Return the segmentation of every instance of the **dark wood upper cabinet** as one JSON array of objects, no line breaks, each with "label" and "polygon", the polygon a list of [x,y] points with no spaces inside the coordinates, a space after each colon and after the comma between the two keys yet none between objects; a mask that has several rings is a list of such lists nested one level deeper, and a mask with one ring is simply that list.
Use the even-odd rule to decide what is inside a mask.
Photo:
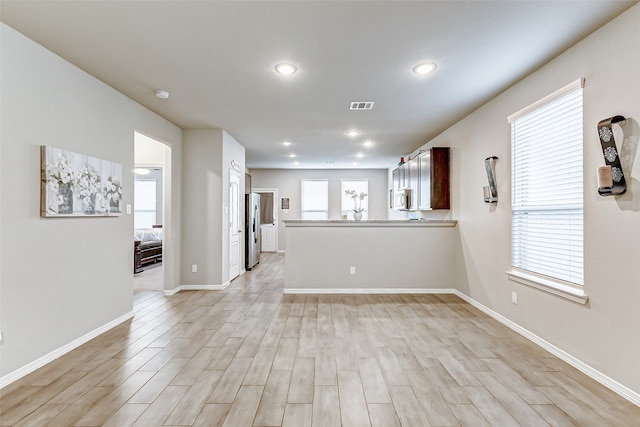
[{"label": "dark wood upper cabinet", "polygon": [[418,188],[413,188],[414,193],[417,193],[417,209],[421,210],[442,209],[450,209],[450,147],[434,147],[422,153],[415,158],[419,163],[419,177]]}]

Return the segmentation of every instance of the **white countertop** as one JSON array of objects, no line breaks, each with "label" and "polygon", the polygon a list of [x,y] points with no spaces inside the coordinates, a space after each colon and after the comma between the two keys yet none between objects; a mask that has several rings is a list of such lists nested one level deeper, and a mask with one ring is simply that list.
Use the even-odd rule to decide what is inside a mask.
[{"label": "white countertop", "polygon": [[348,220],[282,220],[286,227],[456,227],[457,220],[377,220],[373,219],[360,221]]}]

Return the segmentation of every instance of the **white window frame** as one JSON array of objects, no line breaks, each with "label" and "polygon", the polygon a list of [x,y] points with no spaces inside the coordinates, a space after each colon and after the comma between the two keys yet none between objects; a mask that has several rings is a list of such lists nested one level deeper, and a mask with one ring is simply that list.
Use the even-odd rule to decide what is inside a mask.
[{"label": "white window frame", "polygon": [[[329,198],[328,189],[329,187],[327,179],[301,179],[301,203],[300,207],[301,211],[301,219],[324,220],[329,219]],[[305,182],[322,182],[326,184],[326,188],[327,192],[326,197],[326,205],[325,209],[309,209],[305,204]]]},{"label": "white window frame", "polygon": [[[348,196],[345,196],[345,190],[351,190],[355,189],[359,195],[362,192],[368,195],[369,194],[368,185],[368,179],[341,179],[341,214],[346,216],[346,220],[354,220],[354,202],[352,198]],[[368,196],[361,201],[361,206],[364,210],[362,212],[362,219],[364,220],[368,219]],[[364,189],[356,189],[353,182],[364,183],[366,188]]]},{"label": "white window frame", "polygon": [[[512,269],[507,272],[509,279],[582,304],[588,301],[583,282],[584,270],[583,236],[584,232],[583,182],[584,178],[583,129],[583,108],[582,91],[585,79],[579,79],[508,117],[511,126],[512,174]],[[542,136],[534,135],[538,129],[545,130],[546,124],[538,118],[547,113],[547,118],[551,118],[553,113],[548,109],[559,105],[559,101],[572,100],[575,104],[580,103],[580,136],[562,139],[561,132],[550,132]],[[545,174],[540,172],[543,167],[553,171],[561,170],[570,156],[576,165],[572,170],[572,184],[562,188],[570,195],[554,201],[554,188],[558,188],[564,178],[556,178],[552,172]],[[553,246],[546,242],[536,247],[535,242],[543,236],[545,230],[549,230],[561,218],[570,218],[572,230],[553,242]],[[571,260],[565,264],[547,265],[546,260],[553,264],[566,249]],[[552,145],[554,153],[541,152],[556,136],[562,144]],[[564,246],[561,250],[555,245],[559,242]],[[531,193],[518,193],[524,188]],[[538,163],[542,155],[546,163]],[[574,128],[578,126],[578,122],[573,122]],[[521,129],[531,124],[525,131]],[[574,154],[568,154],[572,149]]]}]

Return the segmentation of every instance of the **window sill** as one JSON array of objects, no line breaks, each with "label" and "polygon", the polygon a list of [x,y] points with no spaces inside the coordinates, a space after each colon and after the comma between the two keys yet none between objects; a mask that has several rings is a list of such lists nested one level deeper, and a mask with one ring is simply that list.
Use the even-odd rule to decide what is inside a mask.
[{"label": "window sill", "polygon": [[589,296],[584,293],[584,289],[581,287],[557,280],[549,278],[545,278],[531,274],[516,270],[511,270],[506,272],[510,280],[532,287],[557,296],[568,299],[583,305],[587,303]]}]

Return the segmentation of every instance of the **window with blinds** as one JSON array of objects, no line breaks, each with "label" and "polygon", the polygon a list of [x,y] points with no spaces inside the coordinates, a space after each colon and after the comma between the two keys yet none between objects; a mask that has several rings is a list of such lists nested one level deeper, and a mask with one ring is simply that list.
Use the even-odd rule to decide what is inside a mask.
[{"label": "window with blinds", "polygon": [[579,286],[584,284],[583,261],[583,83],[581,79],[509,117],[511,126],[512,182],[512,267]]},{"label": "window with blinds", "polygon": [[301,219],[313,220],[322,219],[328,219],[328,180],[301,180]]}]

